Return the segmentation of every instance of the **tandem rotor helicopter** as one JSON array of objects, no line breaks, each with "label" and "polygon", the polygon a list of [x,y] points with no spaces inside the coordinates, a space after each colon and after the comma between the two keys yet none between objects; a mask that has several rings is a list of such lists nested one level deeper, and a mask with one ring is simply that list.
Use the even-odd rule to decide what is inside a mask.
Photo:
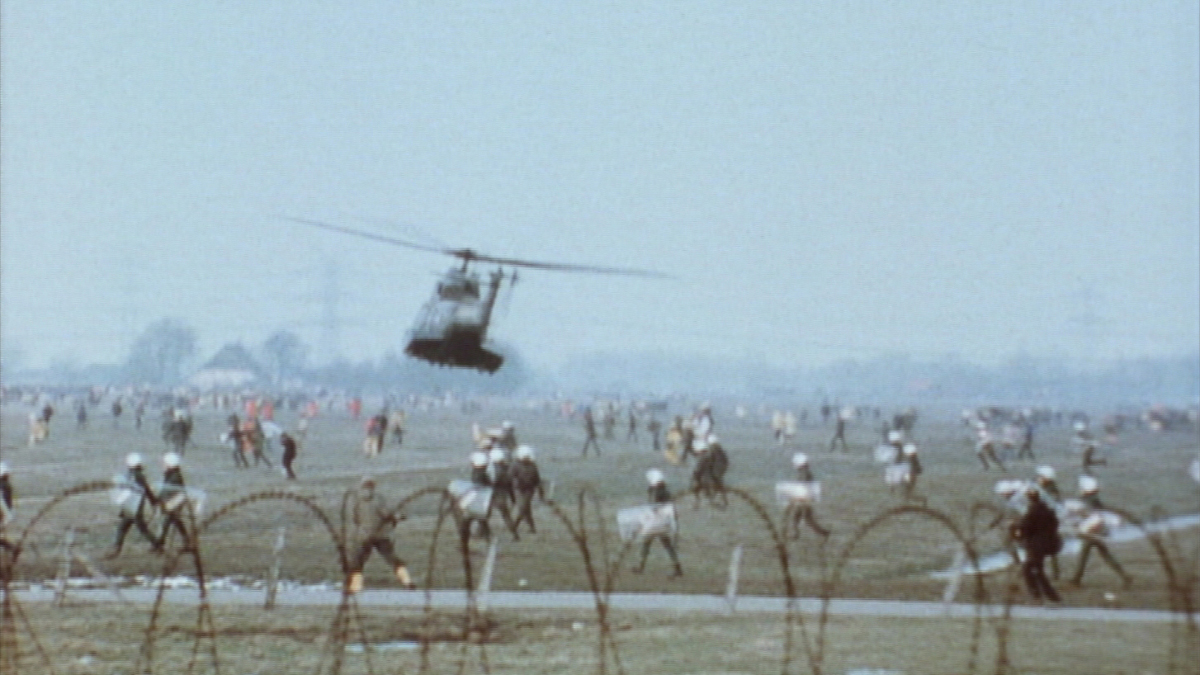
[{"label": "tandem rotor helicopter", "polygon": [[[487,348],[487,332],[498,293],[506,277],[511,285],[517,281],[517,271],[505,272],[504,266],[558,271],[662,278],[668,276],[657,272],[636,269],[533,261],[485,255],[468,248],[452,248],[428,246],[365,231],[309,219],[286,217],[291,221],[392,245],[452,256],[461,260],[461,265],[448,270],[439,281],[431,298],[423,305],[411,330],[405,354],[434,364],[456,368],[473,368],[490,374],[498,370],[503,362],[503,356]],[[486,292],[481,294],[480,275],[469,267],[473,262],[497,264],[488,276]]]}]

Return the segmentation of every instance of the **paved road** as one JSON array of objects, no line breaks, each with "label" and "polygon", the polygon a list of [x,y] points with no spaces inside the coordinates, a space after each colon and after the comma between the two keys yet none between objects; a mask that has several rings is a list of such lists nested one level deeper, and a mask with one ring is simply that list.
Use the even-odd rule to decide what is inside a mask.
[{"label": "paved road", "polygon": [[[977,609],[973,604],[851,599],[835,599],[830,606],[830,616],[864,616],[910,618],[974,617]],[[1164,611],[1091,608],[1013,606],[1011,615],[1017,619],[1136,622],[1166,622],[1183,620],[1183,615]],[[626,594],[611,595],[610,607],[619,610],[686,612],[729,614],[730,605],[723,596],[679,594]],[[491,592],[486,597],[486,606],[495,609],[541,609],[593,611],[596,605],[591,593],[569,592]],[[358,595],[358,604],[367,606],[421,607],[427,601],[424,591],[368,590]],[[280,589],[275,602],[282,606],[334,606],[340,601],[340,592],[333,590]],[[734,609],[740,614],[786,612],[788,604],[787,598],[747,596],[737,599]],[[265,597],[261,590],[215,590],[209,592],[210,603],[261,605]],[[434,591],[428,594],[432,606],[448,608],[464,607],[468,599],[463,591]],[[71,600],[95,602],[111,601],[115,597],[106,589],[69,590]],[[151,603],[157,595],[154,589],[121,589],[121,596],[133,603]],[[195,589],[176,589],[167,591],[166,599],[171,602],[195,604],[199,599]],[[25,590],[16,593],[21,602],[51,601],[54,596],[51,590]],[[814,598],[798,599],[800,611],[813,616],[821,611],[821,601]],[[1002,606],[987,605],[983,607],[984,616],[999,616],[1004,611]],[[1200,622],[1199,612],[1192,616]]]}]

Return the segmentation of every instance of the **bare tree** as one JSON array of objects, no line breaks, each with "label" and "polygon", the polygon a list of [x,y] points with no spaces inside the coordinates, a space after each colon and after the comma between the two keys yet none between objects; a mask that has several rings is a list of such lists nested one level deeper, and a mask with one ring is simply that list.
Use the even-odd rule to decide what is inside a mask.
[{"label": "bare tree", "polygon": [[148,326],[134,342],[126,366],[126,374],[131,380],[157,385],[175,384],[181,380],[183,367],[195,353],[197,340],[196,331],[180,319],[164,318]]},{"label": "bare tree", "polygon": [[264,342],[261,349],[266,364],[270,369],[272,376],[277,384],[281,383],[290,376],[294,375],[303,369],[308,355],[308,348],[294,332],[283,330],[274,333]]}]

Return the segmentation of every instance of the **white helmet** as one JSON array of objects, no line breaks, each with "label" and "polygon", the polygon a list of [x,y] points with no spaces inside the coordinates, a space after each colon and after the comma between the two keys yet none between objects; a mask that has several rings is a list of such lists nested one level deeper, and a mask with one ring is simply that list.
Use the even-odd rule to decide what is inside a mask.
[{"label": "white helmet", "polygon": [[902,439],[903,436],[901,431],[897,430],[892,430],[888,432],[887,437],[888,441],[893,443],[898,442]]},{"label": "white helmet", "polygon": [[646,472],[646,479],[651,486],[663,483],[664,479],[663,473],[657,469],[651,469]]},{"label": "white helmet", "polygon": [[708,446],[719,444],[719,438],[714,434],[710,434],[707,436],[706,443]]},{"label": "white helmet", "polygon": [[1081,475],[1078,480],[1078,486],[1080,494],[1090,494],[1098,492],[1100,486],[1098,480],[1091,476],[1085,475]]},{"label": "white helmet", "polygon": [[179,467],[181,460],[179,454],[172,452],[168,452],[163,457],[163,463],[166,468],[170,469]]},{"label": "white helmet", "polygon": [[0,461],[0,476],[5,476],[10,474],[10,468],[7,463]]},{"label": "white helmet", "polygon": [[127,467],[131,468],[138,467],[142,466],[143,461],[141,455],[138,453],[135,452],[127,454],[126,459],[126,463]]},{"label": "white helmet", "polygon": [[1047,465],[1042,465],[1037,467],[1036,471],[1036,475],[1040,478],[1047,480],[1056,480],[1056,473],[1054,467]]},{"label": "white helmet", "polygon": [[472,452],[469,459],[472,466],[477,468],[484,467],[488,464],[488,455],[482,451]]},{"label": "white helmet", "polygon": [[1087,424],[1081,420],[1077,420],[1073,426],[1076,431],[1082,431],[1087,428]]},{"label": "white helmet", "polygon": [[533,449],[527,445],[520,445],[514,452],[514,457],[519,460],[527,459],[532,460],[534,457]]},{"label": "white helmet", "polygon": [[492,462],[502,462],[506,461],[507,457],[505,451],[499,448],[495,448],[490,451],[488,458]]},{"label": "white helmet", "polygon": [[693,440],[692,448],[693,452],[699,453],[708,451],[708,444],[705,439],[697,438]]},{"label": "white helmet", "polygon": [[513,422],[506,420],[502,422],[502,428],[506,430],[509,430],[514,428],[514,426]]},{"label": "white helmet", "polygon": [[917,448],[916,444],[912,443],[908,443],[903,446],[902,451],[905,456],[913,456],[917,454]]},{"label": "white helmet", "polygon": [[809,461],[808,457],[805,453],[799,452],[793,455],[792,459],[792,463],[794,467],[798,467],[802,466],[807,465]]}]

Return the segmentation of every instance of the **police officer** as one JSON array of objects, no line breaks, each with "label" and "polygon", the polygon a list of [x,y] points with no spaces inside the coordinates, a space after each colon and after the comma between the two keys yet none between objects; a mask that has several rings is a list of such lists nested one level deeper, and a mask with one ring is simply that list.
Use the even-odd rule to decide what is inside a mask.
[{"label": "police officer", "polygon": [[1046,576],[1044,565],[1045,557],[1059,553],[1062,546],[1062,541],[1058,533],[1059,523],[1057,515],[1043,500],[1041,491],[1035,486],[1030,486],[1025,490],[1029,506],[1017,525],[1014,534],[1016,539],[1020,541],[1026,553],[1022,571],[1030,596],[1039,601],[1046,599],[1056,603],[1062,600]]},{"label": "police officer", "polygon": [[495,447],[489,452],[490,472],[493,487],[492,502],[492,507],[498,509],[505,524],[513,536],[514,540],[520,540],[512,516],[512,511],[511,507],[515,500],[510,465],[506,451],[499,447]]},{"label": "police officer", "polygon": [[[695,494],[694,506],[698,509],[700,497],[702,493],[715,505],[722,508],[727,505],[727,497],[723,481],[723,477],[728,468],[728,458],[715,434],[708,434],[705,438],[697,437],[693,444],[693,451],[698,459],[692,477],[691,487]],[[716,495],[721,496],[721,502],[717,504]]]},{"label": "police officer", "polygon": [[[643,542],[640,562],[632,571],[636,574],[642,573],[652,544],[656,539],[662,543],[672,561],[674,566],[671,578],[681,577],[683,573],[678,557],[669,534],[663,533],[643,538]],[[646,477],[649,484],[648,493],[651,504],[657,506],[665,505],[673,503],[672,495],[666,485],[662,472],[657,469],[651,469],[646,472]]]},{"label": "police officer", "polygon": [[[472,453],[469,459],[471,466],[470,480],[477,488],[493,488],[492,479],[489,473],[489,454],[481,450]],[[460,536],[465,543],[469,538],[472,523],[479,522],[478,530],[486,538],[490,540],[491,534],[489,521],[492,503],[489,503],[489,507],[485,516],[481,518],[465,513],[460,514]],[[490,442],[486,442],[485,446],[490,447]]]},{"label": "police officer", "polygon": [[[822,526],[816,521],[811,500],[807,501],[792,501],[787,507],[785,514],[785,521],[789,527],[790,538],[799,539],[799,526],[801,521],[805,522],[811,529],[824,539],[830,535],[830,531]],[[796,471],[796,480],[805,483],[810,483],[816,481],[814,475],[810,468],[808,455],[799,451],[792,456],[792,464]]]},{"label": "police officer", "polygon": [[508,420],[504,420],[501,425],[501,433],[499,437],[496,441],[496,445],[509,452],[514,451],[518,445],[514,423]]},{"label": "police officer", "polygon": [[[1076,571],[1070,582],[1075,586],[1080,586],[1091,550],[1095,549],[1101,557],[1122,579],[1124,587],[1128,588],[1132,583],[1132,577],[1125,572],[1120,564],[1113,556],[1099,535],[1080,531],[1079,536],[1082,542],[1082,547],[1080,552]],[[1092,514],[1105,509],[1098,495],[1099,487],[1099,482],[1091,476],[1084,475],[1079,477],[1079,497],[1088,513]]]},{"label": "police officer", "polygon": [[159,537],[154,545],[154,550],[160,552],[164,550],[164,546],[169,530],[173,526],[177,529],[185,544],[184,550],[190,549],[190,543],[187,530],[182,518],[187,500],[186,491],[181,466],[181,456],[174,452],[168,452],[163,457],[164,474],[163,483],[158,495],[164,516],[164,520]]},{"label": "police officer", "polygon": [[537,533],[532,511],[532,500],[535,494],[543,502],[547,502],[539,470],[535,461],[533,449],[526,445],[519,445],[514,454],[516,460],[512,465],[510,472],[512,486],[515,492],[517,514],[512,526],[515,535],[517,528],[521,522],[528,522],[530,533]]},{"label": "police officer", "polygon": [[995,441],[987,426],[986,422],[980,421],[977,424],[977,434],[976,453],[982,464],[985,471],[990,469],[989,460],[1001,469],[1001,471],[1006,471],[1005,467],[995,451]]},{"label": "police officer", "polygon": [[902,450],[898,458],[898,463],[906,463],[910,466],[907,478],[903,485],[903,497],[907,500],[915,499],[919,501],[923,504],[927,501],[925,497],[917,497],[915,493],[916,484],[919,476],[923,473],[923,468],[918,456],[918,449],[916,444],[910,442],[903,445]]},{"label": "police officer", "polygon": [[141,455],[137,453],[129,453],[126,457],[126,465],[127,469],[125,479],[128,488],[139,495],[136,507],[131,510],[122,505],[119,515],[119,522],[114,546],[106,557],[111,559],[116,557],[120,554],[127,531],[135,525],[143,536],[153,547],[157,547],[157,540],[149,529],[144,512],[147,502],[152,507],[158,507],[159,501],[147,482],[143,468]]},{"label": "police officer", "polygon": [[390,532],[404,516],[389,509],[384,498],[377,494],[375,480],[369,476],[363,478],[355,494],[352,512],[353,538],[354,546],[352,550],[351,571],[346,590],[352,595],[361,591],[363,586],[363,570],[365,563],[373,551],[378,551],[392,568],[396,579],[403,587],[410,590],[415,588],[405,562],[395,554]]}]

